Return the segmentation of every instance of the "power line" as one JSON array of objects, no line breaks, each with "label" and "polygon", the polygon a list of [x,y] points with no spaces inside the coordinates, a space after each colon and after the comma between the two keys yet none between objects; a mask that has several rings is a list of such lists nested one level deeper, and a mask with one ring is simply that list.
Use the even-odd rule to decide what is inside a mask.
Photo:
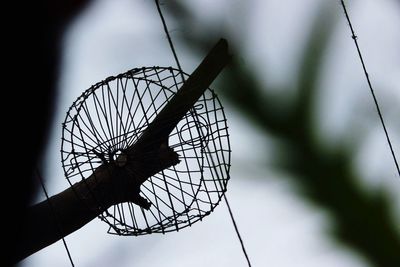
[{"label": "power line", "polygon": [[37,176],[42,188],[51,211],[53,215],[55,224],[62,238],[63,244],[67,253],[68,257],[72,267],[75,267],[72,257],[66,242],[62,231],[59,225],[59,224],[55,210],[50,200],[49,196],[45,187],[44,182],[41,175],[40,176],[39,170],[36,170],[36,176]]},{"label": "power line", "polygon": [[155,0],[156,6],[161,20],[163,25],[163,28],[166,34],[170,48],[172,52],[176,63],[181,75],[182,81],[185,82],[185,78],[178,58],[177,55],[175,48],[173,44],[172,39],[169,33],[169,31],[167,27],[166,22],[162,13],[159,2],[158,0]]},{"label": "power line", "polygon": [[228,208],[229,213],[237,235],[239,239],[241,246],[243,252],[247,261],[249,267],[251,267],[251,263],[249,258],[245,247],[242,239],[237,225],[233,214],[231,209],[227,198],[225,194],[224,195],[224,199],[226,204]]},{"label": "power line", "polygon": [[370,91],[371,94],[373,98],[375,106],[377,110],[387,141],[389,145],[390,149],[399,177],[400,177],[400,169],[389,135],[384,121],[382,113],[379,106],[378,101],[371,83],[362,55],[357,39],[357,38],[348,13],[345,5],[344,0],[341,0],[341,4],[350,28],[351,32],[351,36],[355,44],[358,54],[359,58],[361,62],[362,66]]}]

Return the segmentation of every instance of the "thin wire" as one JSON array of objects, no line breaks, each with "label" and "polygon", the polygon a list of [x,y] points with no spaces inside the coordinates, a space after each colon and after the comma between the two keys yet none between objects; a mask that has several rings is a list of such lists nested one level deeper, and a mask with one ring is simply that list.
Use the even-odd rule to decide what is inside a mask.
[{"label": "thin wire", "polygon": [[242,249],[243,252],[247,261],[249,267],[251,267],[251,263],[245,248],[244,243],[242,239],[235,220],[227,198],[225,193],[224,195],[224,199],[228,208],[229,213],[236,232],[240,242]]},{"label": "thin wire", "polygon": [[365,75],[368,83],[369,88],[375,104],[385,135],[390,148],[391,153],[395,164],[396,166],[399,177],[400,177],[400,169],[394,150],[387,130],[378,102],[377,98],[375,94],[366,68],[357,39],[357,37],[354,30],[348,13],[344,1],[345,0],[341,0],[341,4],[343,8],[344,12],[350,28],[352,36],[351,36],[354,41],[363,69]]},{"label": "thin wire", "polygon": [[[156,4],[159,15],[163,25],[164,30],[166,35],[172,52],[177,65],[180,72],[182,76],[182,81],[185,81],[185,78],[184,78],[182,69],[175,49],[171,38],[163,15],[160,7],[159,0],[155,0],[155,4]],[[237,225],[232,211],[229,204],[226,194],[223,194],[232,221],[237,235],[241,245],[241,247],[247,261],[249,267],[251,267],[251,264],[242,239]]]},{"label": "thin wire", "polygon": [[166,34],[170,48],[172,52],[176,63],[181,75],[182,81],[185,82],[185,77],[184,77],[182,69],[180,63],[178,59],[177,54],[175,49],[167,27],[166,22],[163,15],[160,7],[159,0],[155,0],[156,6],[161,20],[163,25],[163,28]]},{"label": "thin wire", "polygon": [[56,214],[55,210],[51,202],[43,181],[42,177],[40,174],[38,169],[36,169],[36,175],[38,178],[40,182],[42,188],[46,197],[48,203],[50,207],[50,209],[53,214],[54,220],[59,232],[61,235],[64,247],[65,247],[68,257],[72,267],[75,267],[71,254],[69,250],[66,242],[63,236],[63,233],[59,225]]}]

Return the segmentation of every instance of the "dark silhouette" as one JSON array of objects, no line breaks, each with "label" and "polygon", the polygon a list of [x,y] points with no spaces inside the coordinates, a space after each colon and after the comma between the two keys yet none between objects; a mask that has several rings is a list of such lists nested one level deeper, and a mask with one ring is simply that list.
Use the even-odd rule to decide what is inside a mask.
[{"label": "dark silhouette", "polygon": [[[383,192],[367,192],[358,185],[358,178],[351,166],[352,151],[349,147],[339,147],[328,149],[320,145],[313,134],[314,126],[312,122],[313,106],[318,88],[317,84],[323,60],[322,56],[328,43],[335,21],[332,17],[341,18],[336,13],[334,17],[330,11],[322,10],[316,19],[308,41],[304,48],[299,65],[298,81],[295,87],[299,94],[295,101],[287,101],[284,97],[268,92],[251,70],[236,62],[231,67],[221,84],[226,99],[268,136],[274,136],[278,141],[279,152],[275,160],[276,166],[290,173],[293,178],[292,182],[300,185],[302,195],[306,201],[330,215],[333,221],[332,236],[343,244],[356,251],[374,266],[400,266],[400,239],[397,229],[398,222],[393,219],[390,200]],[[3,144],[8,148],[3,150],[7,156],[5,164],[12,175],[2,179],[3,196],[4,210],[4,224],[6,265],[12,264],[21,243],[21,230],[29,225],[26,219],[27,206],[39,188],[37,180],[34,176],[36,166],[41,163],[41,157],[47,134],[48,125],[51,121],[52,107],[56,93],[55,86],[58,73],[60,46],[60,38],[66,25],[90,1],[49,1],[16,3],[12,7],[7,6],[2,10],[12,15],[5,28],[13,27],[11,31],[5,33],[4,43],[9,46],[5,51],[9,58],[6,66],[9,72],[5,77],[16,84],[3,90],[6,95],[4,102],[14,102],[10,104],[21,112],[10,113],[10,109],[3,113],[5,118]],[[180,1],[169,1],[165,6],[176,19],[185,34],[183,40],[194,52],[203,51],[210,46],[210,40],[226,34],[208,27],[205,31],[192,31],[193,15]],[[280,92],[276,88],[271,92]]]},{"label": "dark silhouette", "polygon": [[[8,203],[4,207],[4,212],[9,219],[4,220],[5,237],[2,238],[6,248],[5,254],[5,265],[10,265],[14,262],[23,238],[22,231],[30,225],[26,218],[28,205],[39,188],[35,173],[36,166],[41,163],[41,157],[48,132],[48,126],[52,119],[51,115],[56,94],[56,83],[59,69],[60,51],[60,41],[64,28],[75,15],[86,6],[89,1],[63,1],[51,1],[29,2],[24,3],[14,2],[6,5],[3,10],[9,14],[6,24],[7,31],[4,35],[6,56],[6,61],[2,63],[8,68],[7,78],[14,82],[11,87],[4,89],[5,98],[14,108],[14,112],[8,113],[11,118],[5,132],[5,146],[9,148],[10,153],[7,157],[14,158],[7,163],[9,170],[19,170],[8,179],[3,179],[2,187],[8,196],[3,203]],[[17,136],[23,139],[16,141]],[[20,160],[16,161],[17,156]]]},{"label": "dark silhouette", "polygon": [[[145,209],[150,209],[150,203],[139,195],[141,185],[150,177],[164,169],[179,163],[178,155],[168,145],[169,135],[179,122],[193,106],[230,59],[226,40],[220,40],[199,66],[141,134],[133,145],[125,149],[115,160],[107,161],[95,169],[90,177],[75,184],[70,188],[32,207],[27,209],[27,215],[24,221],[29,225],[20,231],[21,235],[14,261],[22,259],[62,238],[80,228],[113,205],[125,202],[132,202]],[[99,154],[99,159],[105,157]]]}]

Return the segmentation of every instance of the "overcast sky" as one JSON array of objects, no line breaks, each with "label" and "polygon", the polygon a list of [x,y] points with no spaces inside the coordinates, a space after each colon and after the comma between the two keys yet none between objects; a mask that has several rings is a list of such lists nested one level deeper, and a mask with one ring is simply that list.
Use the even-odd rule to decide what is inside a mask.
[{"label": "overcast sky", "polygon": [[[361,267],[369,265],[354,253],[337,245],[328,238],[329,218],[323,213],[310,207],[295,193],[295,189],[282,178],[283,174],[272,171],[263,164],[270,155],[263,135],[255,129],[232,107],[228,106],[226,114],[229,125],[233,155],[231,177],[227,192],[253,266]],[[174,65],[153,1],[137,0],[97,0],[73,23],[65,34],[63,61],[55,118],[48,149],[45,170],[46,185],[51,196],[70,186],[64,178],[60,161],[61,125],[68,108],[79,95],[93,84],[107,77],[141,66],[167,66]],[[203,221],[176,233],[159,234],[137,237],[119,237],[106,234],[107,225],[96,219],[66,239],[76,266],[137,266],[247,266],[225,205],[223,203]],[[386,187],[400,201],[400,182],[374,108],[339,1],[329,1],[339,20],[327,53],[321,85],[320,123],[322,132],[330,144],[341,142],[352,123],[354,108],[361,101],[364,105],[357,117],[365,117],[374,122],[364,137],[365,143],[354,161],[366,184],[369,188]],[[242,37],[241,44],[244,48],[243,62],[257,65],[260,70],[268,69],[268,83],[283,84],[293,82],[294,63],[303,44],[313,17],[321,4],[326,4],[327,0],[233,0],[198,0],[189,2],[204,25],[215,17],[221,17]],[[394,0],[352,1],[348,6],[378,98],[382,99],[382,108],[396,150],[400,151],[400,123],[398,119],[400,99],[400,4]],[[60,241],[25,259],[23,266],[70,266],[65,250]],[[184,47],[175,42],[184,70],[190,73],[200,61]],[[173,38],[180,33],[179,26],[167,17]]]}]

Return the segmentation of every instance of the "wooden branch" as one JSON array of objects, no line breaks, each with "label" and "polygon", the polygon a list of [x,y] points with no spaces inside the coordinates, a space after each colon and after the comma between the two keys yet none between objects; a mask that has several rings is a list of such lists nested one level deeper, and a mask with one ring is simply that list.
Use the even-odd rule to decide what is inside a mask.
[{"label": "wooden branch", "polygon": [[160,112],[144,132],[136,144],[132,149],[143,144],[150,144],[156,140],[160,140],[165,141],[173,129],[206,90],[221,71],[226,64],[230,61],[231,57],[228,52],[228,45],[226,39],[221,39],[213,48],[175,95]]},{"label": "wooden branch", "polygon": [[[115,204],[130,201],[144,208],[149,208],[149,203],[139,196],[141,184],[154,174],[179,162],[177,154],[168,146],[168,137],[172,130],[210,85],[230,59],[226,40],[221,39],[214,47],[176,94],[147,128],[134,145],[125,151],[128,160],[118,160],[113,164],[104,164],[97,168],[95,172],[85,180],[75,184],[70,188],[30,208],[26,221],[26,228],[22,230],[24,238],[22,240],[16,262],[59,240],[82,227],[100,214],[109,207]],[[134,178],[124,174],[124,169],[136,174]],[[118,193],[118,198],[111,197]],[[151,158],[145,156],[151,154]],[[77,193],[81,198],[77,198]]]}]

